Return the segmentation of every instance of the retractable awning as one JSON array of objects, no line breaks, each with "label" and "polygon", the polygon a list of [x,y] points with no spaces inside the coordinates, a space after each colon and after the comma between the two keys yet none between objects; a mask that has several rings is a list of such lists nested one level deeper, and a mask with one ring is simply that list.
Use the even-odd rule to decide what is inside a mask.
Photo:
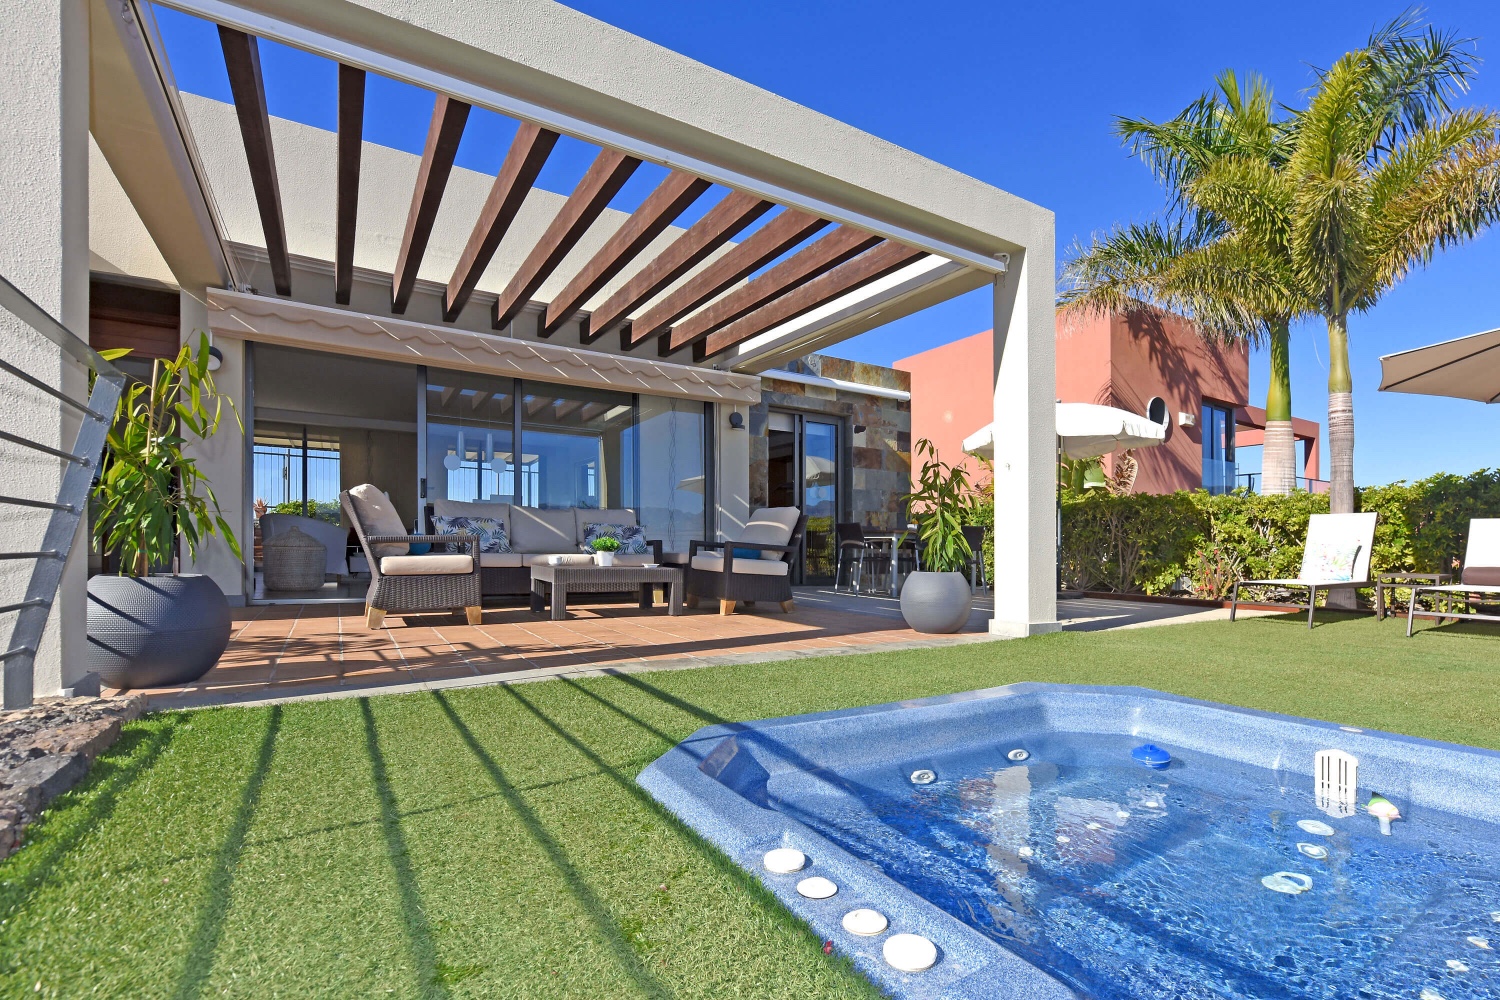
[{"label": "retractable awning", "polygon": [[1494,330],[1381,357],[1382,373],[1381,391],[1444,396],[1494,403],[1500,400],[1500,330]]}]

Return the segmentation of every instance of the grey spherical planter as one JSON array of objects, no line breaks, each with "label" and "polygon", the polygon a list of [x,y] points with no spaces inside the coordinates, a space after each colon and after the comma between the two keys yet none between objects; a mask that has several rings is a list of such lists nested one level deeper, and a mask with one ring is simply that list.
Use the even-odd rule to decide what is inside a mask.
[{"label": "grey spherical planter", "polygon": [[106,686],[123,689],[165,686],[188,683],[202,676],[215,664],[229,642],[231,623],[228,601],[211,578],[201,575],[134,577],[99,575],[89,579],[87,625],[89,667]]},{"label": "grey spherical planter", "polygon": [[900,604],[903,615],[910,628],[923,633],[943,634],[957,632],[967,622],[972,604],[972,592],[968,581],[963,574],[956,572],[914,572],[904,581],[901,588]]}]

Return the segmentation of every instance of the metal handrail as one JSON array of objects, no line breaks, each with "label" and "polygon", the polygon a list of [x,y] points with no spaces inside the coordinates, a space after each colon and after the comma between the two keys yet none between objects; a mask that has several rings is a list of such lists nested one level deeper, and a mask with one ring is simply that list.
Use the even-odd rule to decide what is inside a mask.
[{"label": "metal handrail", "polygon": [[0,439],[55,457],[67,463],[56,498],[48,500],[0,495],[0,504],[51,510],[39,548],[30,551],[0,552],[0,560],[32,560],[34,564],[23,600],[0,607],[0,614],[17,614],[7,649],[0,652],[3,669],[3,708],[29,706],[33,697],[35,659],[87,501],[95,469],[102,454],[112,418],[126,382],[126,375],[4,278],[0,276],[0,305],[79,363],[86,365],[96,376],[87,402],[82,402],[0,358],[0,369],[80,412],[83,418],[70,451],[0,430]]}]

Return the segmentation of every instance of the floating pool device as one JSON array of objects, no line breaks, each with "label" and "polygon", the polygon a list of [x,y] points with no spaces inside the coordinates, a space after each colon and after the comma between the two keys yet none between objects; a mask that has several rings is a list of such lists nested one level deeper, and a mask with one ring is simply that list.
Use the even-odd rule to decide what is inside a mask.
[{"label": "floating pool device", "polygon": [[1387,799],[1378,793],[1373,793],[1365,808],[1368,813],[1378,819],[1381,833],[1387,836],[1391,835],[1390,821],[1401,818],[1398,808]]},{"label": "floating pool device", "polygon": [[814,876],[802,880],[797,884],[796,889],[799,894],[809,899],[828,899],[837,893],[838,887],[829,879],[818,876]]},{"label": "floating pool device", "polygon": [[937,954],[935,945],[928,939],[920,935],[905,933],[893,935],[883,944],[883,956],[888,964],[900,971],[907,972],[920,972],[929,969],[936,962]]},{"label": "floating pool device", "polygon": [[1312,879],[1308,876],[1298,873],[1282,871],[1261,878],[1263,886],[1276,892],[1289,895],[1297,895],[1309,891],[1312,887]]},{"label": "floating pool device", "polygon": [[1470,944],[1479,949],[1487,951],[1492,950],[1488,939],[1476,935],[1467,937],[1467,940]]},{"label": "floating pool device", "polygon": [[1419,995],[1418,1000],[1446,1000],[1443,996],[1430,988],[1424,988]]},{"label": "floating pool device", "polygon": [[847,932],[860,936],[875,936],[884,932],[888,926],[888,920],[883,914],[876,910],[865,908],[861,908],[850,911],[842,918],[842,925]]},{"label": "floating pool device", "polygon": [[909,781],[916,785],[926,785],[935,782],[936,778],[935,772],[928,769],[920,769],[911,773]]},{"label": "floating pool device", "polygon": [[1446,961],[1446,967],[1452,971],[1462,973],[1470,971],[1470,967],[1460,960],[1450,959]]},{"label": "floating pool device", "polygon": [[1169,752],[1153,744],[1148,743],[1135,748],[1131,753],[1132,759],[1138,763],[1156,770],[1166,769],[1172,760]]},{"label": "floating pool device", "polygon": [[1317,807],[1326,814],[1339,818],[1353,816],[1357,810],[1356,797],[1358,759],[1342,750],[1326,749],[1315,753],[1315,790]]},{"label": "floating pool device", "polygon": [[1330,837],[1335,833],[1334,829],[1328,824],[1318,820],[1307,819],[1297,821],[1296,826],[1303,832],[1317,836]]},{"label": "floating pool device", "polygon": [[790,848],[778,848],[765,853],[763,860],[764,867],[770,872],[778,874],[789,874],[802,870],[806,863],[806,857],[804,853],[798,850]]},{"label": "floating pool device", "polygon": [[1030,755],[1028,751],[1024,749],[1019,748],[1008,751],[1007,758],[1013,762],[1022,762],[1028,759]]}]

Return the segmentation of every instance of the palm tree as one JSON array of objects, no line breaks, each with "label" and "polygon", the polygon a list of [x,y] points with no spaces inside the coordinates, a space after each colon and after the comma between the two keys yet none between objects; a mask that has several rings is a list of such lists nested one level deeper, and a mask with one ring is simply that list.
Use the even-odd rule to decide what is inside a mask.
[{"label": "palm tree", "polygon": [[1226,342],[1270,343],[1271,376],[1267,399],[1262,491],[1289,494],[1296,484],[1295,440],[1291,424],[1289,333],[1292,320],[1310,311],[1310,304],[1301,298],[1286,255],[1265,254],[1227,229],[1227,225],[1187,197],[1189,186],[1209,165],[1223,159],[1247,159],[1279,170],[1290,156],[1287,122],[1275,120],[1272,92],[1262,79],[1252,76],[1244,88],[1229,70],[1217,78],[1217,93],[1206,94],[1164,124],[1142,119],[1118,119],[1116,129],[1136,155],[1147,161],[1168,192],[1170,221],[1123,226],[1074,256],[1064,275],[1069,287],[1060,298],[1064,309],[1094,313],[1118,311],[1128,314],[1153,303],[1193,318],[1205,338]]},{"label": "palm tree", "polygon": [[1321,76],[1306,110],[1296,115],[1289,129],[1293,148],[1284,168],[1238,156],[1214,160],[1185,184],[1187,196],[1257,256],[1288,261],[1297,286],[1326,324],[1329,346],[1330,509],[1335,513],[1354,510],[1352,381],[1349,368],[1348,325],[1350,314],[1371,309],[1383,294],[1438,251],[1469,240],[1500,214],[1500,117],[1486,110],[1450,110],[1449,98],[1465,89],[1473,65],[1452,36],[1415,31],[1416,15],[1409,14],[1376,33],[1366,47],[1347,54]]}]

